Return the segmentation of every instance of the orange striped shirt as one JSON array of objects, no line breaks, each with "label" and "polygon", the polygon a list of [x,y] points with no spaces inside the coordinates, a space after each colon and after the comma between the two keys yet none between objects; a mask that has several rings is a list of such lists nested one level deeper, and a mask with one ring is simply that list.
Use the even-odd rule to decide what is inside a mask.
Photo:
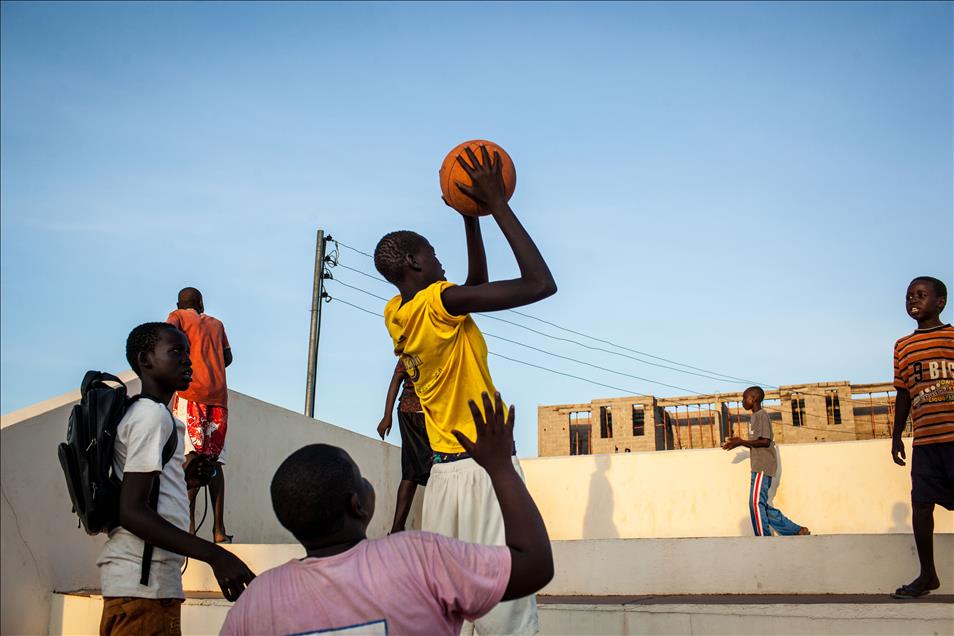
[{"label": "orange striped shirt", "polygon": [[914,428],[914,445],[954,442],[954,328],[949,324],[929,329],[919,330],[898,340],[894,349],[895,388],[909,391],[912,402],[911,414]]}]

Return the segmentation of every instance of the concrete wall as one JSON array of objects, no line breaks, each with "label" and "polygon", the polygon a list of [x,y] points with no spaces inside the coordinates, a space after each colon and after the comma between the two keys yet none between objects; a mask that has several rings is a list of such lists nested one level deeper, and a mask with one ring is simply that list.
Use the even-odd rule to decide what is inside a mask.
[{"label": "concrete wall", "polygon": [[[658,537],[727,537],[753,534],[747,506],[750,478],[748,451],[742,448],[728,453],[719,449],[691,450],[527,459],[521,461],[529,488],[543,515],[552,540]],[[808,526],[815,534],[911,533],[910,464],[902,469],[891,461],[889,439],[827,443],[787,444],[779,447],[781,469],[773,502],[794,522]],[[938,508],[935,514],[937,533],[954,533],[954,513]],[[907,456],[911,458],[910,440],[905,440]]]},{"label": "concrete wall", "polygon": [[[836,594],[886,594],[916,577],[918,568],[913,535],[838,535],[801,537],[727,537],[683,539],[634,539],[554,541],[552,545],[555,565],[554,579],[540,594],[564,596],[612,596],[725,594],[740,595],[767,594],[801,595]],[[234,545],[229,547],[257,573],[305,556],[300,545]],[[935,594],[951,594],[954,590],[954,547],[954,534],[935,535],[936,567],[941,576],[941,587]],[[210,568],[204,564],[190,565],[183,579],[184,590],[215,593],[219,588]]]},{"label": "concrete wall", "polygon": [[[531,492],[539,504],[553,540],[647,537],[743,537],[751,532],[746,505],[749,479],[748,452],[742,449],[730,453],[709,449],[523,460],[523,466]],[[2,634],[46,633],[49,619],[49,591],[99,587],[95,561],[104,537],[89,537],[75,525],[54,447],[64,438],[69,411],[79,396],[73,392],[2,418],[2,483]],[[231,402],[227,488],[227,519],[229,529],[241,543],[286,544],[293,540],[275,521],[268,498],[268,484],[277,465],[295,448],[318,441],[341,445],[353,455],[377,491],[378,510],[369,534],[383,536],[393,515],[393,499],[400,473],[400,449],[233,392]],[[776,504],[797,522],[810,526],[816,534],[908,534],[910,530],[909,470],[892,464],[887,440],[786,445],[780,449],[782,470]],[[939,510],[936,515],[938,533],[954,533],[954,513]],[[599,571],[582,562],[581,571]],[[418,508],[412,514],[412,527],[416,522]],[[624,418],[613,426],[627,426]]]},{"label": "concrete wall", "polygon": [[[2,617],[0,634],[46,633],[49,616],[49,590],[71,590],[100,587],[95,562],[105,536],[90,537],[77,526],[56,454],[56,445],[64,440],[69,413],[79,397],[76,391],[2,417],[2,562]],[[268,488],[277,465],[292,451],[308,443],[322,442],[342,446],[352,455],[377,492],[377,510],[368,534],[381,537],[390,529],[397,486],[400,479],[400,448],[327,424],[235,392],[230,392],[230,417],[226,474],[226,519],[228,531],[243,543],[292,543],[295,539],[279,525],[272,512]],[[420,492],[408,525],[419,526]],[[133,393],[139,391],[139,382],[128,374],[123,376]],[[211,511],[200,534],[211,537]],[[197,504],[199,518],[203,503]]]},{"label": "concrete wall", "polygon": [[[883,596],[882,602],[845,603],[836,598],[830,603],[793,603],[789,596],[789,603],[769,601],[757,604],[711,603],[585,603],[559,604],[543,599],[539,606],[540,632],[542,636],[618,635],[723,636],[790,636],[794,634],[863,634],[867,636],[933,636],[952,633],[950,605],[942,602],[922,602],[901,604]],[[66,636],[96,634],[102,607],[101,597],[54,595],[50,634]],[[222,599],[188,599],[182,608],[182,630],[187,636],[217,634],[231,605]]]},{"label": "concrete wall", "polygon": [[[555,577],[540,594],[566,596],[706,595],[715,594],[747,595],[764,594],[802,595],[825,594],[887,594],[916,577],[919,569],[912,535],[835,535],[802,537],[735,537],[684,539],[639,539],[560,541],[553,543]],[[935,535],[936,566],[942,580],[936,595],[954,593],[954,534]]]}]

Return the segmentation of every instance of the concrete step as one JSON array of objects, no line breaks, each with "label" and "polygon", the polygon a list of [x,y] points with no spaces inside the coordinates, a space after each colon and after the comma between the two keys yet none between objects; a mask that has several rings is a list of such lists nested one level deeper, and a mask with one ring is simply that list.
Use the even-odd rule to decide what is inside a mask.
[{"label": "concrete step", "polygon": [[[917,575],[918,566],[913,537],[909,535],[815,535],[802,537],[736,537],[681,539],[626,539],[553,542],[555,578],[542,592],[549,595],[618,596],[701,594],[751,595],[756,594],[888,594]],[[305,555],[298,544],[267,545],[228,545],[256,573]],[[938,594],[954,594],[954,577],[943,575],[954,571],[954,534],[936,534],[935,555],[938,571],[942,573],[942,586]],[[183,582],[185,590],[217,592],[219,588],[209,567],[202,562],[190,562]]]},{"label": "concrete step", "polygon": [[[626,634],[725,635],[861,634],[893,636],[901,633],[913,635],[954,633],[954,595],[930,596],[910,602],[893,601],[883,596],[819,595],[815,596],[735,595],[610,597],[538,597],[542,635]],[[95,593],[53,594],[49,634],[97,634],[103,599]],[[182,609],[182,631],[185,636],[217,634],[231,604],[215,593],[190,593]]]}]

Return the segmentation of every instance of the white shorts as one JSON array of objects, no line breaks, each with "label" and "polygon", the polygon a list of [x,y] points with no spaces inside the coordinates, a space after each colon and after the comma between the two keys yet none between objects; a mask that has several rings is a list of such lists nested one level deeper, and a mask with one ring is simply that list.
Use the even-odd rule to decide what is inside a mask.
[{"label": "white shorts", "polygon": [[[188,401],[184,399],[175,400],[174,398],[173,403],[175,409],[173,413],[174,417],[186,424],[188,423]],[[187,455],[195,450],[187,428],[184,435],[184,454]],[[227,441],[223,443],[222,449],[217,461],[223,465],[226,463],[227,455]]]},{"label": "white shorts", "polygon": [[[469,542],[490,545],[505,545],[505,531],[499,505],[489,475],[472,458],[453,462],[433,464],[431,475],[424,493],[421,530],[434,532]],[[535,594],[523,598],[498,604],[493,610],[472,624],[465,623],[461,633],[468,634],[475,631],[477,635],[502,634],[533,635],[540,631]],[[514,455],[513,463],[520,477],[524,478],[518,459]]]}]

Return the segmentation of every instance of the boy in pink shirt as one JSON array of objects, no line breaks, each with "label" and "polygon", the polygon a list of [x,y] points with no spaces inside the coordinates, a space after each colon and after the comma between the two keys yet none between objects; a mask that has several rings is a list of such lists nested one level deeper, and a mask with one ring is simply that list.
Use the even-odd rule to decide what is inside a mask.
[{"label": "boy in pink shirt", "polygon": [[538,510],[511,462],[513,406],[506,415],[498,393],[493,404],[485,392],[483,398],[486,421],[474,401],[469,402],[478,433],[475,443],[456,430],[453,434],[476,462],[490,475],[505,525],[506,546],[489,546],[467,543],[432,533],[404,532],[371,541],[365,531],[374,513],[374,490],[345,450],[324,444],[308,445],[289,456],[278,469],[271,484],[272,505],[280,522],[305,546],[307,556],[260,574],[227,614],[221,634],[277,634],[346,633],[353,629],[363,634],[459,634],[464,620],[473,620],[489,612],[497,603],[530,595],[546,585],[554,573],[548,533]]}]

